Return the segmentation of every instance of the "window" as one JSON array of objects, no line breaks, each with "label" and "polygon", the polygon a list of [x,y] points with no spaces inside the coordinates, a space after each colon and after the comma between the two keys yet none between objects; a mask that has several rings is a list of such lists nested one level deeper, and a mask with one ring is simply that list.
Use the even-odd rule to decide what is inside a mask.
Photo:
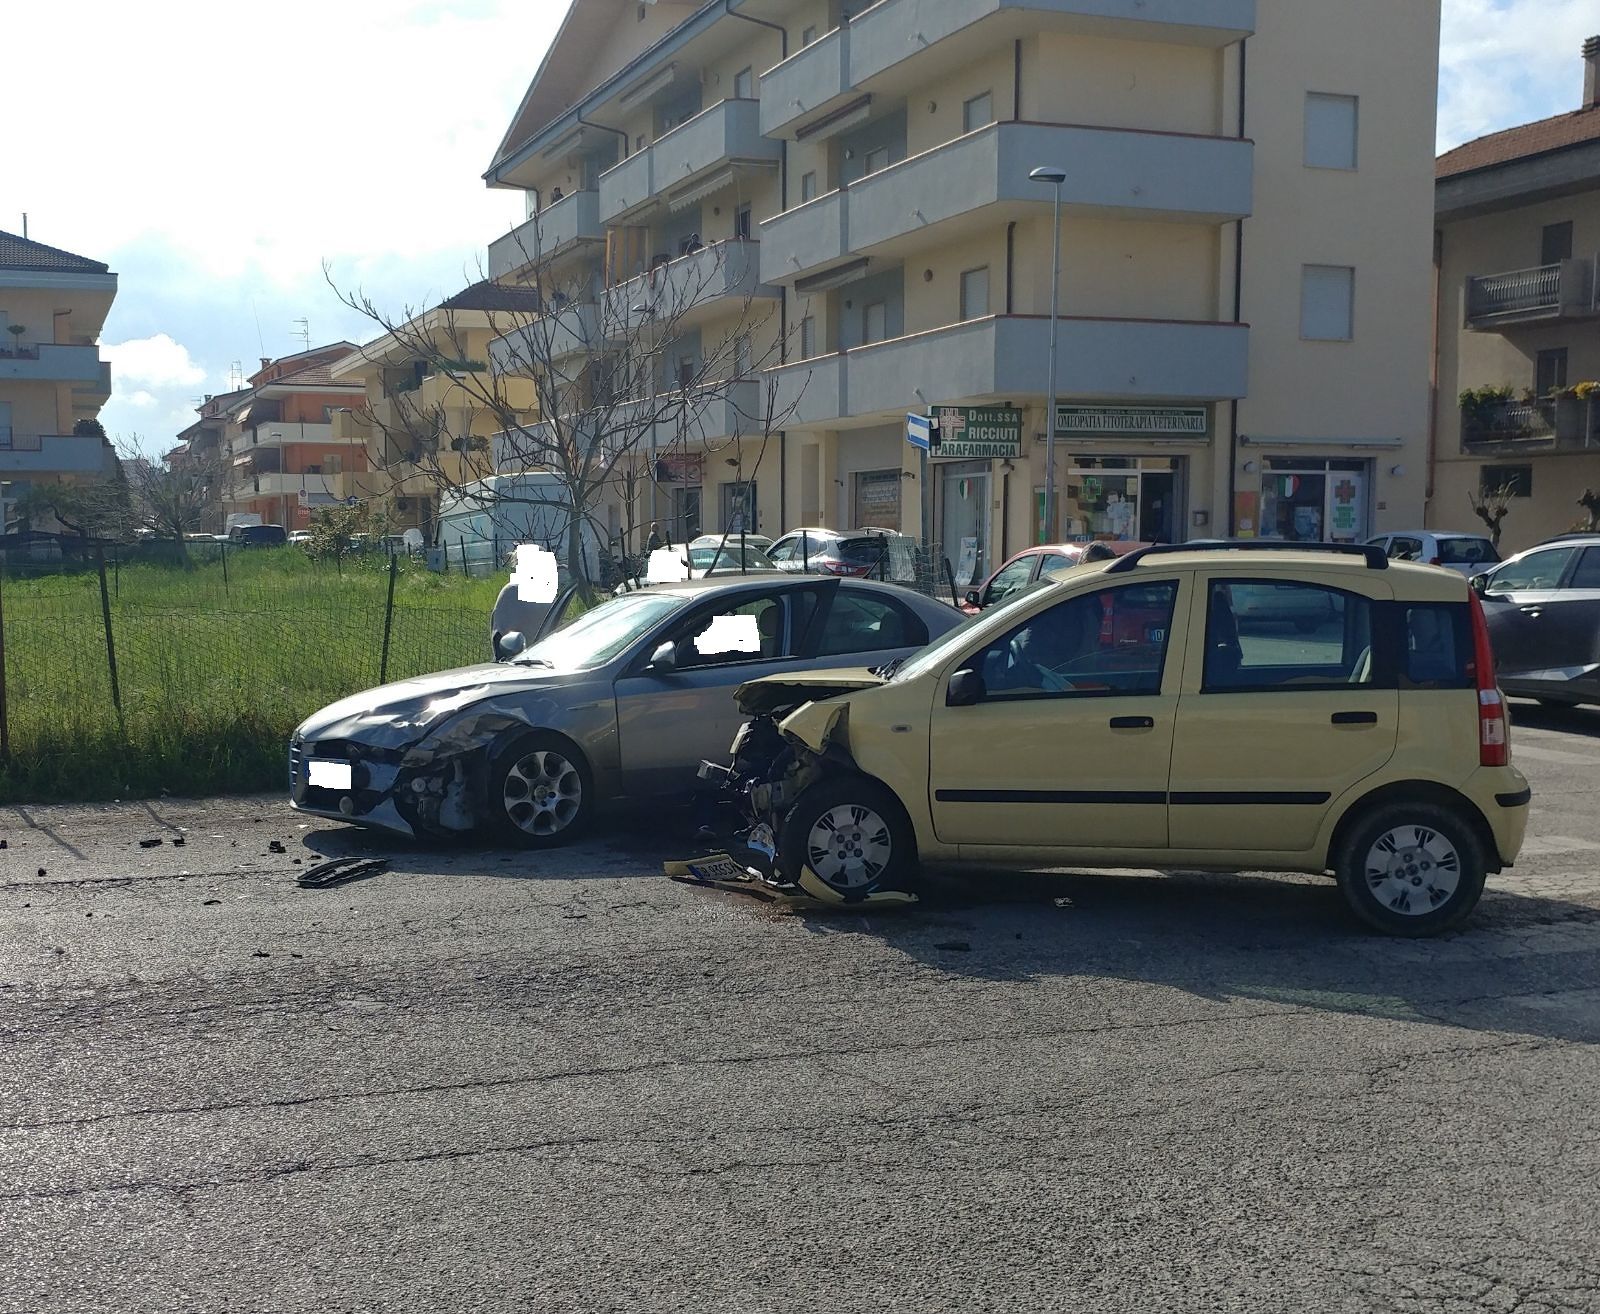
[{"label": "window", "polygon": [[680,389],[687,389],[692,386],[698,372],[699,366],[697,358],[691,354],[683,354],[678,357],[676,363],[676,386]]},{"label": "window", "polygon": [[1052,553],[1045,555],[1041,563],[1039,574],[1041,579],[1052,573],[1073,568],[1080,562],[1076,559]]},{"label": "window", "polygon": [[1077,597],[1047,609],[988,647],[971,664],[983,678],[986,699],[1003,700],[1063,696],[1147,695],[1160,693],[1177,587],[1173,581],[1123,586]]},{"label": "window", "polygon": [[802,319],[800,327],[800,359],[810,359],[817,354],[816,325],[815,316],[807,315]]},{"label": "window", "polygon": [[1417,561],[1422,560],[1423,544],[1419,538],[1404,536],[1395,536],[1388,545],[1387,556],[1394,560]]},{"label": "window", "polygon": [[1480,468],[1479,489],[1484,492],[1493,492],[1508,487],[1513,497],[1531,497],[1533,467],[1527,464],[1519,465],[1485,465]]},{"label": "window", "polygon": [[717,612],[695,616],[675,637],[678,668],[702,667],[775,658],[784,655],[784,605],[781,597],[763,596]]},{"label": "window", "polygon": [[1575,589],[1600,590],[1600,549],[1586,547],[1571,578],[1568,587]]},{"label": "window", "polygon": [[817,36],[817,29],[814,24],[803,29],[800,42],[801,48],[805,48],[814,42]]},{"label": "window", "polygon": [[987,91],[964,102],[963,109],[963,133],[971,133],[993,122],[992,95]]},{"label": "window", "polygon": [[960,279],[960,295],[959,318],[964,321],[989,315],[989,272],[987,267],[962,272]]},{"label": "window", "polygon": [[330,454],[324,458],[323,465],[327,473],[337,475],[343,472],[342,464],[343,458],[341,454]]},{"label": "window", "polygon": [[1571,221],[1546,226],[1542,229],[1540,264],[1546,266],[1555,264],[1572,257],[1573,245],[1573,225]]},{"label": "window", "polygon": [[1371,604],[1363,597],[1319,586],[1291,581],[1246,580],[1213,583],[1208,610],[1203,685],[1204,692],[1327,688],[1372,684]]},{"label": "window", "polygon": [[1567,386],[1568,349],[1564,348],[1540,350],[1536,355],[1535,370],[1535,389],[1538,397],[1545,398]]},{"label": "window", "polygon": [[1032,557],[1024,557],[1003,566],[990,583],[983,602],[986,607],[1003,601],[1024,589],[1030,581],[1034,563]]},{"label": "window", "polygon": [[1404,607],[1404,686],[1444,688],[1473,688],[1475,681],[1470,665],[1473,659],[1473,646],[1468,609],[1460,604],[1418,604]]},{"label": "window", "polygon": [[1436,548],[1441,564],[1479,564],[1490,565],[1500,561],[1499,556],[1490,539],[1476,536],[1459,536],[1455,537],[1441,537],[1436,540]]},{"label": "window", "polygon": [[755,95],[755,83],[752,67],[747,67],[736,73],[734,80],[734,99],[753,99]]},{"label": "window", "polygon": [[809,171],[802,175],[800,186],[800,199],[802,204],[815,199],[817,192],[817,175],[815,171]]},{"label": "window", "polygon": [[1302,318],[1301,335],[1303,339],[1326,341],[1349,341],[1353,336],[1353,313],[1354,269],[1350,267],[1308,265],[1303,267],[1302,286]]},{"label": "window", "polygon": [[1351,170],[1357,168],[1358,113],[1358,99],[1352,96],[1308,93],[1305,107],[1304,144],[1305,165],[1311,168]]},{"label": "window", "polygon": [[884,146],[868,151],[865,157],[863,168],[863,176],[868,176],[888,167],[890,162],[890,152],[888,147]]},{"label": "window", "polygon": [[734,217],[734,240],[749,241],[752,237],[753,212],[752,205],[747,203],[738,207]]},{"label": "window", "polygon": [[757,504],[755,481],[722,483],[720,493],[722,526],[725,534],[756,533],[758,528],[756,508]]},{"label": "window", "polygon": [[868,344],[883,341],[887,336],[887,303],[880,301],[867,304],[863,310],[863,343]]},{"label": "window", "polygon": [[1486,593],[1491,596],[1522,590],[1547,590],[1557,588],[1564,573],[1578,551],[1577,547],[1558,547],[1531,552],[1494,570],[1486,588]]},{"label": "window", "polygon": [[866,594],[841,590],[834,598],[823,623],[816,649],[816,656],[829,656],[921,645],[926,642],[926,630],[919,625],[914,627],[906,614],[887,600]]}]

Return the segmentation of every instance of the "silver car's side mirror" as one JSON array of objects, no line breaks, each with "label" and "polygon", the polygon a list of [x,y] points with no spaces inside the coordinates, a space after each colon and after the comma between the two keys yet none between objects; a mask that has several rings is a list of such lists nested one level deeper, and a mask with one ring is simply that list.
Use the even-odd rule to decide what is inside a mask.
[{"label": "silver car's side mirror", "polygon": [[524,651],[528,646],[526,638],[522,632],[514,630],[505,632],[498,636],[495,647],[498,660],[508,660]]},{"label": "silver car's side mirror", "polygon": [[659,672],[675,672],[678,664],[676,644],[672,642],[666,642],[659,646],[652,655],[649,664],[649,669]]}]

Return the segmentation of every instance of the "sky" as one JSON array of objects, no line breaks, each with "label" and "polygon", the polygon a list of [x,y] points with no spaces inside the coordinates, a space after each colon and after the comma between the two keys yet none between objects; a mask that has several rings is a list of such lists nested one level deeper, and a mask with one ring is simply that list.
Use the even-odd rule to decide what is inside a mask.
[{"label": "sky", "polygon": [[[266,357],[301,350],[298,319],[307,319],[311,345],[376,337],[377,327],[340,304],[333,288],[366,291],[391,315],[430,304],[480,277],[488,243],[523,216],[518,193],[487,189],[480,179],[566,9],[566,0],[280,0],[267,7],[165,0],[9,5],[3,24],[10,126],[0,136],[0,228],[18,233],[26,210],[30,237],[109,263],[119,276],[119,293],[101,337],[115,389],[101,416],[111,436],[157,454],[191,421],[200,396],[228,390],[235,366],[246,376]],[[1438,149],[1508,126],[1578,107],[1581,90],[1580,45],[1600,28],[1594,0],[1443,0]],[[70,51],[70,64],[29,54]]]}]

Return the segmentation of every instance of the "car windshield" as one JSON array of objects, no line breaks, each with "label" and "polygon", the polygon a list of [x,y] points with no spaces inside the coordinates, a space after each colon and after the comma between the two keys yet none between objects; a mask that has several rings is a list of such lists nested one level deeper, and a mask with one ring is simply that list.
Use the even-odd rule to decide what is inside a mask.
[{"label": "car windshield", "polygon": [[1042,591],[1059,585],[1059,580],[1041,580],[1008,597],[1001,603],[970,617],[912,655],[895,672],[890,683],[904,682],[937,668],[951,651],[1006,627],[1013,610]]},{"label": "car windshield", "polygon": [[601,604],[516,657],[515,664],[546,665],[562,670],[590,669],[612,660],[671,614],[686,605],[688,599],[678,594],[642,591]]},{"label": "car windshield", "polygon": [[731,541],[719,549],[716,545],[689,548],[690,568],[697,570],[709,570],[715,560],[717,572],[740,569],[741,561],[744,567],[753,569],[770,568],[772,563],[766,555],[755,547],[747,547],[742,554],[736,542]]}]

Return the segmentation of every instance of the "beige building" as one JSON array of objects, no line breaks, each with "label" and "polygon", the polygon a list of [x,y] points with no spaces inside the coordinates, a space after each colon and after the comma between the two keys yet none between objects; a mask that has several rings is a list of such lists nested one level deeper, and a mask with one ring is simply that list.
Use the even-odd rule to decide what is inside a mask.
[{"label": "beige building", "polygon": [[[1421,517],[1428,415],[1430,204],[1439,18],[1438,0],[1345,0],[881,0],[867,7],[830,0],[721,0],[708,4],[575,0],[488,173],[488,182],[529,192],[530,222],[489,250],[493,276],[527,277],[529,246],[582,267],[572,290],[599,305],[626,279],[693,279],[712,250],[725,269],[683,350],[691,361],[742,320],[753,327],[749,391],[758,410],[772,387],[783,431],[729,446],[715,419],[699,426],[706,456],[666,471],[677,531],[729,529],[751,507],[756,528],[886,526],[921,535],[925,522],[965,582],[1044,533],[1046,422],[1055,424],[1057,537],[1175,539],[1231,534],[1353,539]],[[1039,166],[1062,171],[1056,414],[1049,416],[1054,187],[1028,177]],[[945,443],[923,483],[918,454],[906,441],[906,413],[939,414]]]},{"label": "beige building", "polygon": [[112,473],[117,465],[114,451],[101,432],[75,432],[75,428],[95,420],[110,394],[110,369],[95,345],[116,294],[117,276],[106,265],[8,232],[0,232],[0,532],[9,520],[9,505],[37,484],[82,482]]},{"label": "beige building", "polygon": [[494,473],[492,438],[501,427],[494,404],[511,409],[522,423],[533,423],[537,413],[532,380],[512,377],[496,380],[487,372],[490,342],[524,320],[535,300],[530,292],[484,280],[333,362],[332,379],[364,390],[364,402],[333,413],[333,436],[366,445],[368,473],[360,478],[357,495],[382,505],[395,532],[416,526],[431,538],[442,487],[478,480]]},{"label": "beige building", "polygon": [[1481,528],[1469,498],[1480,490],[1512,489],[1501,545],[1502,552],[1518,551],[1556,533],[1590,524],[1579,495],[1600,488],[1600,101],[1600,40],[1599,36],[1585,43],[1583,97],[1579,109],[1479,139],[1441,156],[1437,163],[1438,359],[1435,458],[1426,523],[1436,528]]}]

